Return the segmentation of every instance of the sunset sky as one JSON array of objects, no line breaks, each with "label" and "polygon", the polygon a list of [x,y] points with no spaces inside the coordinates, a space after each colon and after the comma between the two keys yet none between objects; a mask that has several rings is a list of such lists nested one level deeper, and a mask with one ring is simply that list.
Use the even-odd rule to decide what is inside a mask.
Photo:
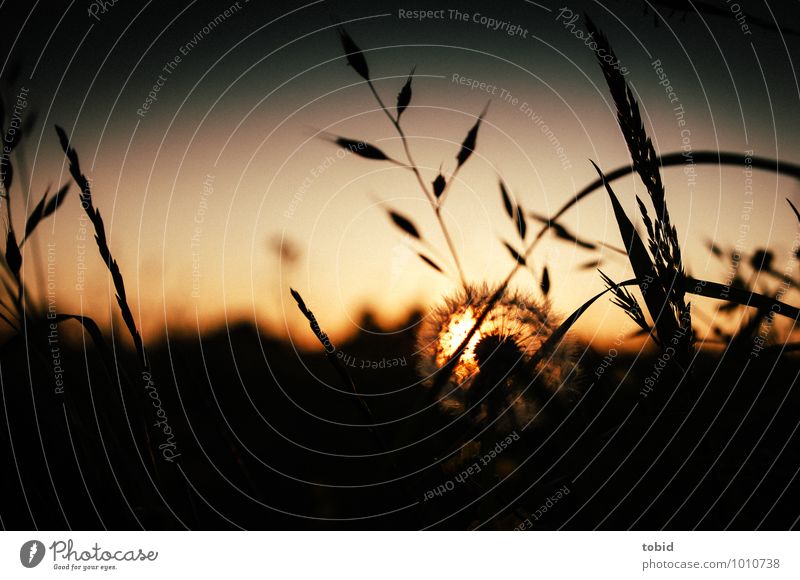
[{"label": "sunset sky", "polygon": [[[388,220],[388,208],[410,217],[448,271],[455,272],[436,221],[410,170],[344,153],[327,136],[332,134],[369,142],[396,159],[404,159],[401,142],[360,76],[346,64],[334,23],[338,19],[364,51],[377,92],[391,105],[414,65],[413,98],[401,121],[426,182],[454,170],[460,144],[486,103],[491,101],[475,149],[453,186],[443,210],[469,281],[500,282],[514,265],[501,240],[514,241],[515,232],[504,212],[497,183],[501,176],[524,209],[549,216],[596,176],[589,159],[608,172],[629,162],[607,88],[592,51],[565,26],[561,2],[458,2],[467,20],[453,17],[444,3],[318,1],[307,3],[241,1],[237,3],[196,1],[184,4],[118,2],[102,11],[87,2],[64,2],[65,14],[42,1],[15,10],[3,5],[4,78],[14,63],[21,68],[17,81],[2,88],[7,119],[21,88],[29,89],[27,111],[36,110],[34,133],[25,137],[12,203],[16,229],[24,227],[26,175],[31,177],[31,208],[49,185],[53,190],[70,178],[52,125],[64,126],[81,158],[146,341],[171,333],[186,333],[244,319],[309,346],[311,338],[289,295],[289,286],[299,290],[335,341],[353,334],[365,308],[387,324],[402,321],[411,307],[427,308],[459,283],[434,271],[415,256],[417,248]],[[571,1],[567,8],[578,16],[588,12],[609,38],[640,101],[645,124],[658,152],[716,150],[800,162],[799,86],[794,64],[800,55],[800,37],[753,25],[748,35],[732,16],[677,14],[663,21],[652,14],[662,2],[615,2]],[[739,241],[744,252],[766,247],[775,253],[774,269],[798,274],[791,251],[799,226],[784,198],[800,203],[798,182],[766,171],[753,171],[751,185],[743,167],[699,166],[693,185],[681,167],[663,171],[668,203],[684,249],[687,270],[694,276],[724,282],[726,266],[708,252],[707,240],[729,250]],[[110,279],[95,248],[73,184],[69,199],[26,246],[24,265],[28,269],[56,243],[59,311],[83,311],[107,322],[115,307]],[[579,268],[599,256],[550,237],[531,255],[534,273],[549,268],[554,308],[567,315],[604,287],[597,270]],[[622,245],[606,193],[598,192],[567,213],[561,223],[585,240]],[[578,332],[603,343],[631,324],[607,301],[601,301],[580,321]],[[647,195],[641,184],[629,178],[612,184],[631,218],[638,220],[634,194]],[[632,277],[627,260],[607,250],[601,268],[616,281]],[[279,260],[273,245],[282,238],[299,253],[296,261]],[[443,16],[422,21],[401,17],[407,11],[444,9]],[[748,14],[773,19],[764,2],[741,2]],[[522,271],[514,282],[535,292],[539,281]],[[752,185],[753,208],[746,233],[741,229]],[[778,283],[762,277],[756,287],[773,293]],[[714,303],[699,300],[696,307],[713,317]],[[560,156],[542,125],[547,125],[564,150]],[[498,90],[473,89],[459,79],[473,80]],[[782,4],[773,3],[774,18],[781,23]],[[482,17],[501,24],[493,31]],[[798,303],[795,291],[783,300]]]}]

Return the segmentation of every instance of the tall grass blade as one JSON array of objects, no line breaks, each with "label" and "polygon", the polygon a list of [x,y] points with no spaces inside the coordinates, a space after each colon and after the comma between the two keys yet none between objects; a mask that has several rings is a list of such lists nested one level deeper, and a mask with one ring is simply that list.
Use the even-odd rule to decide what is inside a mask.
[{"label": "tall grass blade", "polygon": [[604,273],[598,270],[604,282],[614,295],[613,303],[620,308],[644,331],[649,333],[651,329],[646,320],[640,305],[634,296],[625,288],[616,284]]},{"label": "tall grass blade", "polygon": [[[678,357],[687,360],[691,349],[691,311],[685,300],[684,280],[685,276],[677,231],[671,220],[666,201],[665,190],[661,177],[659,159],[652,142],[645,130],[638,103],[618,66],[601,57],[601,53],[611,56],[618,63],[614,52],[604,34],[595,27],[591,19],[586,18],[587,28],[596,41],[598,62],[606,80],[617,110],[617,120],[627,146],[634,168],[648,192],[655,209],[655,218],[650,221],[643,203],[637,199],[648,234],[653,269],[656,275],[656,284],[660,285],[666,298],[661,308],[669,306],[675,324],[684,331],[673,338],[679,341]],[[666,322],[658,322],[657,327],[662,341],[673,340],[660,331],[666,329]],[[655,314],[648,303],[651,316]]]},{"label": "tall grass blade", "polygon": [[5,259],[7,266],[18,282],[20,279],[20,272],[22,261],[22,256],[19,249],[13,229],[9,229],[7,235],[5,255]]},{"label": "tall grass blade", "polygon": [[411,102],[412,94],[412,81],[416,66],[411,71],[405,83],[397,97],[397,121],[399,122],[401,116]]},{"label": "tall grass blade", "polygon": [[525,257],[521,254],[513,247],[505,241],[503,243],[505,247],[509,253],[512,257],[519,265],[524,266],[526,265],[526,261]]},{"label": "tall grass blade", "polygon": [[527,230],[527,225],[526,220],[524,216],[524,212],[521,207],[517,206],[515,209],[515,222],[518,234],[519,234],[520,240],[524,242],[526,236]]},{"label": "tall grass blade", "polygon": [[[558,328],[554,331],[542,345],[532,358],[531,364],[533,365],[538,363],[554,349],[556,348],[570,329],[592,304],[607,293],[613,291],[610,287],[602,291],[587,301],[560,324]],[[616,285],[623,286],[638,285],[639,281],[635,279],[630,279]]]},{"label": "tall grass blade", "polygon": [[337,27],[342,46],[345,53],[348,64],[363,78],[368,81],[370,80],[368,65],[362,51],[356,44],[346,30],[341,26]]},{"label": "tall grass blade", "polygon": [[54,213],[63,202],[69,189],[69,184],[66,184],[58,190],[54,196],[47,200],[49,190],[45,192],[41,200],[30,214],[26,223],[25,232],[20,244],[21,247],[27,239],[33,232],[39,223]]},{"label": "tall grass blade", "polygon": [[625,213],[610,185],[597,165],[592,162],[603,182],[612,204],[616,220],[632,267],[637,279],[641,281],[640,288],[644,297],[646,305],[656,328],[659,338],[664,342],[668,342],[673,336],[677,336],[678,326],[670,311],[666,294],[659,284],[654,265],[641,239]]},{"label": "tall grass blade", "polygon": [[55,212],[65,200],[70,188],[70,183],[64,184],[48,202],[45,207],[42,213],[42,219],[47,218]]},{"label": "tall grass blade", "polygon": [[442,268],[432,260],[432,259],[421,253],[418,253],[419,258],[423,260],[425,263],[438,272],[444,274]]},{"label": "tall grass blade", "polygon": [[43,213],[49,190],[46,190],[40,201],[32,211],[27,220],[26,223],[24,235],[22,241],[29,236],[43,218]]},{"label": "tall grass blade", "polygon": [[460,150],[456,157],[457,161],[457,167],[462,166],[469,158],[475,150],[478,132],[481,124],[486,113],[488,111],[489,103],[487,103],[474,125],[469,131],[461,146]]},{"label": "tall grass blade", "polygon": [[787,198],[786,200],[789,204],[798,220],[799,223],[800,221],[800,210],[799,212],[797,208],[792,202],[792,201]]},{"label": "tall grass blade", "polygon": [[586,270],[593,270],[598,268],[603,262],[599,260],[593,260],[582,264],[578,266],[579,270],[585,271]]},{"label": "tall grass blade", "polygon": [[515,209],[515,205],[512,201],[510,197],[504,182],[500,179],[499,184],[501,195],[501,197],[505,211],[507,215],[510,219],[514,218]]},{"label": "tall grass blade", "polygon": [[[583,240],[571,232],[561,224],[553,220],[528,210],[527,215],[539,222],[545,224],[552,230],[558,238],[571,243],[588,250],[597,250],[597,244]],[[627,252],[617,248],[612,248],[621,253],[627,256]]]},{"label": "tall grass blade", "polygon": [[723,252],[721,248],[715,244],[712,240],[707,240],[706,244],[709,250],[715,257],[719,258],[723,257]]},{"label": "tall grass blade", "polygon": [[687,277],[685,290],[689,293],[737,304],[770,311],[793,320],[800,320],[800,309],[768,296],[737,287],[733,285],[725,286],[719,283]]},{"label": "tall grass blade", "polygon": [[380,149],[370,144],[363,141],[358,141],[339,136],[338,136],[333,140],[337,145],[361,157],[374,160],[379,160],[394,161],[389,157]]},{"label": "tall grass blade", "polygon": [[511,197],[503,181],[501,179],[499,182],[501,197],[506,214],[513,222],[521,241],[525,240],[527,229],[527,223],[522,209]]},{"label": "tall grass blade", "polygon": [[422,239],[419,232],[414,224],[409,219],[390,209],[389,214],[392,221],[397,227],[418,240]]},{"label": "tall grass blade", "polygon": [[445,178],[440,169],[439,173],[435,179],[432,183],[432,187],[434,196],[437,201],[440,198],[445,190],[447,183]]},{"label": "tall grass blade", "polygon": [[549,295],[551,285],[549,272],[547,267],[545,266],[543,270],[540,284],[542,291],[545,296]]},{"label": "tall grass blade", "polygon": [[149,370],[149,364],[140,334],[136,326],[132,312],[128,304],[123,277],[116,261],[112,256],[107,240],[103,221],[99,211],[93,205],[90,183],[81,170],[77,152],[70,146],[70,142],[65,132],[60,126],[56,125],[55,129],[57,133],[63,150],[69,162],[70,173],[80,189],[81,204],[95,229],[95,238],[100,255],[112,276],[112,280],[115,288],[117,301],[123,320],[132,339],[141,365],[143,369]]},{"label": "tall grass blade", "polygon": [[[734,166],[738,168],[742,166],[742,153],[700,150],[693,152],[693,161],[695,165]],[[548,229],[571,208],[594,192],[604,187],[602,179],[596,179],[584,187],[560,207],[558,211],[550,218],[551,222],[546,222],[537,234],[537,240],[541,238]],[[789,163],[785,161],[754,156],[751,159],[753,168],[773,172],[800,180],[800,164]],[[658,156],[658,160],[660,167],[684,166],[686,162],[686,157],[681,151]],[[635,171],[634,167],[629,164],[606,173],[606,178],[609,183],[629,175]]]}]

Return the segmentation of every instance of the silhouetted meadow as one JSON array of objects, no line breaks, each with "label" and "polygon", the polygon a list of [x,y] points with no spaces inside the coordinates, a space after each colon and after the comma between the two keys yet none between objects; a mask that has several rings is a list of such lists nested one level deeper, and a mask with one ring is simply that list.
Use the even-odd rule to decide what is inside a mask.
[{"label": "silhouetted meadow", "polygon": [[[443,208],[461,170],[481,146],[481,130],[492,106],[476,112],[457,149],[444,153],[441,169],[432,179],[417,163],[402,121],[414,113],[414,65],[392,102],[373,84],[366,55],[346,29],[337,28],[344,57],[399,138],[397,150],[389,152],[355,136],[318,135],[353,153],[350,163],[391,163],[409,172],[428,204],[439,231],[422,231],[416,217],[387,208],[387,235],[409,235],[421,264],[454,282],[451,295],[431,298],[430,311],[411,312],[397,328],[381,328],[373,314],[363,313],[358,335],[334,345],[300,288],[285,288],[320,343],[316,351],[302,351],[244,321],[204,335],[144,344],[124,285],[128,264],[118,263],[69,132],[55,127],[73,182],[42,196],[26,217],[23,236],[13,228],[23,222],[7,208],[0,314],[7,327],[0,358],[3,397],[2,460],[7,469],[0,509],[3,528],[80,529],[628,529],[787,529],[799,521],[798,354],[796,336],[776,333],[777,316],[796,323],[799,315],[787,296],[799,283],[773,266],[774,254],[766,247],[744,257],[715,241],[708,246],[716,260],[746,265],[731,284],[696,278],[686,271],[677,230],[669,215],[670,195],[662,181],[662,167],[683,163],[679,152],[658,153],[646,131],[636,97],[618,68],[598,59],[631,160],[630,167],[595,168],[599,177],[551,216],[523,205],[500,175],[495,196],[515,235],[511,239],[485,234],[509,268],[504,280],[469,280]],[[79,203],[93,226],[98,259],[107,267],[122,323],[113,334],[82,314],[57,311],[27,293],[30,272],[47,264],[25,264],[20,249],[64,203]],[[562,319],[551,305],[552,274],[535,252],[547,235],[583,249],[606,289]],[[570,330],[590,307],[608,299],[625,312],[638,330],[611,348],[579,343]],[[610,241],[589,240],[562,223],[563,214],[590,195],[607,197],[620,237]],[[696,335],[694,300],[716,300],[721,317],[749,313],[734,333],[716,325],[710,339]],[[633,174],[647,191],[636,216],[627,215],[619,199],[630,195],[617,180]],[[616,281],[602,273],[604,249],[629,265],[630,278]],[[697,151],[696,163],[742,165],[741,154]],[[17,191],[11,156],[5,155],[0,170],[6,200]],[[755,157],[754,167],[778,167],[787,176],[800,177],[797,165]],[[24,143],[26,130],[1,123],[12,150]],[[617,59],[610,41],[586,18],[598,46]],[[762,272],[772,286],[757,289],[744,273]],[[511,284],[524,271],[536,283]],[[800,217],[794,204],[787,199],[786,211]]]}]

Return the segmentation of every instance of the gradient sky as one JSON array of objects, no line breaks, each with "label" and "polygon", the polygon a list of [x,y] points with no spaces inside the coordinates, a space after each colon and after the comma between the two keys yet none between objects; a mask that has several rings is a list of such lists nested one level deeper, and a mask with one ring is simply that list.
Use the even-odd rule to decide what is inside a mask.
[{"label": "gradient sky", "polygon": [[[4,100],[9,111],[21,86],[29,89],[29,109],[37,112],[35,131],[24,141],[24,159],[35,204],[46,187],[69,179],[52,126],[59,123],[71,135],[105,221],[146,341],[159,338],[167,324],[171,333],[212,327],[228,320],[254,320],[280,334],[297,327],[296,339],[308,345],[309,338],[287,292],[290,284],[301,292],[335,340],[353,333],[365,307],[386,322],[398,322],[411,306],[427,307],[458,284],[426,267],[387,217],[388,207],[410,217],[448,265],[445,243],[412,174],[401,167],[341,154],[320,131],[366,140],[397,159],[403,157],[401,143],[360,77],[345,62],[333,22],[339,19],[365,53],[377,91],[391,104],[412,66],[416,66],[412,103],[402,120],[425,180],[453,171],[459,144],[488,100],[492,100],[475,153],[458,177],[444,210],[469,280],[498,282],[513,265],[500,240],[514,240],[514,231],[503,212],[496,180],[501,175],[524,208],[548,216],[595,176],[589,158],[608,172],[628,161],[603,78],[591,51],[555,18],[561,6],[590,15],[607,34],[639,98],[646,125],[658,152],[667,153],[689,146],[800,162],[799,88],[795,63],[800,54],[800,38],[754,26],[748,36],[731,17],[644,13],[645,2],[458,2],[468,21],[446,18],[421,22],[397,17],[400,10],[452,8],[440,2],[245,2],[206,35],[201,30],[234,2],[199,2],[173,4],[120,1],[93,19],[90,2],[75,1],[58,8],[52,3],[0,9],[5,27]],[[669,206],[683,244],[688,269],[694,276],[723,281],[726,268],[705,249],[707,239],[727,248],[737,243],[746,186],[743,168],[700,167],[693,189],[680,168],[664,170]],[[68,200],[26,249],[26,267],[51,243],[56,243],[59,311],[83,310],[105,322],[115,307],[109,278],[91,241],[78,240],[84,222],[74,187]],[[777,270],[797,266],[788,255],[798,227],[783,198],[800,199],[797,182],[768,172],[753,173],[754,210],[742,249],[772,248]],[[604,287],[596,271],[578,269],[598,256],[549,238],[532,255],[535,273],[548,265],[555,308],[567,314]],[[567,213],[562,223],[587,240],[621,244],[607,196],[599,192]],[[627,325],[623,316],[603,301],[578,325],[581,334],[607,340]],[[686,126],[681,128],[651,63],[659,58],[685,112]],[[516,104],[454,82],[454,75],[500,87],[518,99]],[[614,185],[631,218],[636,216],[634,196],[645,191],[632,179]],[[476,13],[523,28],[527,34],[512,36],[471,21]],[[627,263],[606,251],[603,270],[616,280],[631,277]],[[287,239],[300,253],[295,263],[280,262],[270,245],[274,239]],[[778,22],[797,21],[800,4],[792,0],[770,8]],[[565,148],[565,162],[529,115],[539,115]],[[16,228],[21,228],[27,179],[13,191]],[[750,15],[773,18],[764,2],[740,2]],[[163,85],[148,112],[137,115],[160,74]],[[86,288],[76,289],[81,251],[86,250]],[[523,271],[515,282],[532,287],[537,281]],[[202,275],[193,293],[193,267]],[[712,302],[697,306],[713,316]],[[14,62],[21,73],[9,82]]]}]

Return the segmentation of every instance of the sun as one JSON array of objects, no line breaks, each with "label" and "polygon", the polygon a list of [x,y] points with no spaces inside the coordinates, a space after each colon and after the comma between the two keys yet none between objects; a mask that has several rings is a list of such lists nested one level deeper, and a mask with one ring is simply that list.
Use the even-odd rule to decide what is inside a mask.
[{"label": "sun", "polygon": [[[441,366],[447,363],[457,351],[460,346],[467,337],[477,321],[477,317],[471,305],[461,312],[455,312],[443,326],[439,336],[437,354],[437,363]],[[468,343],[454,372],[459,379],[466,379],[478,370],[478,363],[475,351],[482,338],[493,333],[495,325],[489,319],[485,319],[478,330],[474,333]]]}]

